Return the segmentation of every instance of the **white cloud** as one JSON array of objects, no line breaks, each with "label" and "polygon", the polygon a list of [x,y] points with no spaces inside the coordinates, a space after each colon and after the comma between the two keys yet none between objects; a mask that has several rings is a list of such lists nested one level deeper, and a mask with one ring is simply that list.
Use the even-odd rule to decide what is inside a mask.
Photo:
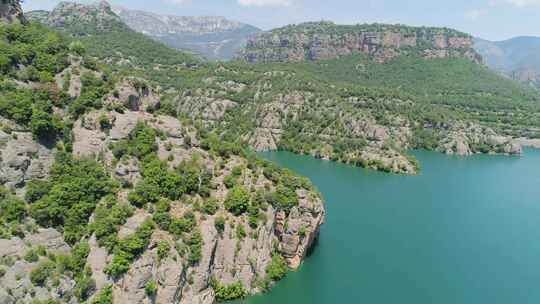
[{"label": "white cloud", "polygon": [[165,3],[176,5],[183,5],[191,1],[189,0],[164,0]]},{"label": "white cloud", "polygon": [[280,6],[284,7],[289,6],[292,4],[292,0],[238,0],[238,3],[243,6],[253,6],[258,7],[271,6],[278,7]]},{"label": "white cloud", "polygon": [[505,2],[515,6],[519,8],[522,8],[534,6],[540,6],[540,0],[505,0]]},{"label": "white cloud", "polygon": [[478,19],[487,13],[485,10],[477,9],[472,9],[467,11],[466,11],[464,15],[466,18],[474,21]]}]

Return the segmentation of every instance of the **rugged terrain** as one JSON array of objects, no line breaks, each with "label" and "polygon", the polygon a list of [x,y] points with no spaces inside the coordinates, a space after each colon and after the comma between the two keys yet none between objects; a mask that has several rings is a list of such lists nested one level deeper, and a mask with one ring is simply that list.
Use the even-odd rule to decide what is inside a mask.
[{"label": "rugged terrain", "polygon": [[473,44],[472,37],[464,33],[449,29],[441,28],[411,27],[398,25],[371,24],[350,26],[338,25],[331,22],[315,22],[289,26],[256,35],[249,40],[241,57],[250,62],[273,62],[335,59],[339,57],[359,53],[369,54],[378,62],[383,63],[404,54],[416,54],[429,59],[439,58],[464,57],[479,63],[481,59],[472,48]]},{"label": "rugged terrain", "polygon": [[133,10],[118,7],[113,9],[116,14],[131,28],[136,31],[145,34],[174,48],[191,51],[204,57],[213,60],[228,60],[233,58],[240,49],[244,47],[247,41],[247,37],[260,31],[258,28],[238,22],[229,20],[223,17],[211,16],[194,17],[182,16],[161,15],[148,12]]},{"label": "rugged terrain", "polygon": [[483,57],[487,65],[491,68],[506,75],[511,78],[530,85],[534,87],[540,87],[540,58],[538,54],[540,53],[540,38],[536,37],[518,37],[506,40],[493,42],[481,39],[475,39],[475,48]]},{"label": "rugged terrain", "polygon": [[[304,57],[264,57],[264,64],[247,64],[243,61],[219,64],[202,62],[180,53],[172,52],[164,46],[141,37],[121,23],[107,4],[91,6],[60,4],[44,23],[62,31],[87,46],[87,53],[107,63],[112,70],[147,78],[156,86],[162,87],[168,113],[200,121],[230,140],[257,150],[283,149],[370,168],[398,173],[415,174],[419,164],[405,150],[412,148],[422,148],[463,155],[475,153],[495,153],[518,154],[522,151],[514,137],[536,137],[538,118],[534,107],[537,94],[491,72],[478,63],[482,58],[473,50],[471,36],[450,29],[381,25],[340,26],[325,22],[291,26],[256,35],[243,54],[284,54],[300,54],[297,42],[306,40],[303,54],[324,54]],[[89,10],[97,18],[90,23],[85,16]],[[81,18],[76,24],[57,20]],[[277,40],[266,49],[269,37]],[[83,30],[95,35],[90,36],[80,35]],[[253,61],[246,55],[244,59]]]},{"label": "rugged terrain", "polygon": [[[482,153],[520,154],[522,145],[535,145],[540,129],[539,93],[494,73],[481,64],[468,35],[447,29],[379,25],[339,26],[328,23],[308,23],[257,35],[246,48],[243,60],[224,63],[206,62],[168,47],[129,28],[105,1],[91,6],[64,2],[51,12],[35,12],[28,17],[33,23],[23,25],[7,16],[0,30],[0,243],[0,303],[53,299],[65,303],[136,303],[213,303],[264,291],[302,261],[314,243],[325,215],[320,196],[305,179],[257,158],[251,151],[281,149],[393,173],[416,174],[421,166],[406,150],[418,147],[458,155]],[[3,7],[2,16],[14,15],[15,6]]]},{"label": "rugged terrain", "polygon": [[19,1],[11,0],[3,0],[1,1],[0,2],[0,22],[24,22],[24,18],[22,9],[20,4]]},{"label": "rugged terrain", "polygon": [[[229,142],[205,126],[171,116],[162,109],[163,93],[144,79],[111,72],[102,64],[87,55],[83,44],[69,40],[36,24],[20,25],[7,18],[0,26],[1,59],[0,96],[0,303],[210,303],[238,298],[268,289],[290,269],[298,267],[314,243],[324,219],[324,208],[320,197],[307,180],[262,160],[233,142]],[[60,17],[66,25],[74,21],[65,15]],[[97,15],[81,15],[91,21]],[[20,54],[21,49],[27,50],[33,55]],[[107,30],[109,24],[100,24],[100,29]]]}]

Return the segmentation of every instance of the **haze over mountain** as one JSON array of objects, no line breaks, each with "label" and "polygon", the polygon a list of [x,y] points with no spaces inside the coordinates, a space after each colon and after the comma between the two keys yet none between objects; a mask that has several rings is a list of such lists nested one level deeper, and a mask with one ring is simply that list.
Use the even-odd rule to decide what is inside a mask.
[{"label": "haze over mountain", "polygon": [[523,36],[501,41],[490,41],[477,38],[475,41],[475,48],[483,57],[485,62],[489,67],[506,75],[518,81],[526,83],[540,88],[540,37]]},{"label": "haze over mountain", "polygon": [[113,10],[129,27],[138,32],[145,34],[174,48],[180,49],[189,50],[201,55],[206,58],[213,60],[225,60],[233,58],[239,50],[245,45],[247,37],[261,30],[253,26],[234,21],[229,20],[223,17],[215,16],[190,17],[182,16],[159,15],[154,13],[135,10],[131,10],[119,7],[114,7]]}]

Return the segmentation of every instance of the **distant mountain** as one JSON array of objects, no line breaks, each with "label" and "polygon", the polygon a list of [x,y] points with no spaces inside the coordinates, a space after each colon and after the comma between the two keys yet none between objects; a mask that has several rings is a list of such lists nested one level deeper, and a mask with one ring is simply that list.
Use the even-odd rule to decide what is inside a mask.
[{"label": "distant mountain", "polygon": [[115,63],[125,66],[143,66],[147,67],[157,65],[168,66],[180,64],[193,64],[200,61],[190,54],[176,50],[133,30],[124,23],[119,16],[114,13],[109,3],[105,1],[92,4],[83,4],[71,2],[60,2],[51,12],[43,11],[34,11],[24,14],[28,20],[41,23],[55,30],[63,32],[84,43],[89,56],[97,57],[109,63]]},{"label": "distant mountain", "polygon": [[536,86],[540,88],[540,37],[518,37],[507,40],[495,42],[485,40],[477,38],[475,40],[475,48],[483,57],[485,62],[489,67],[506,75],[516,80]]},{"label": "distant mountain", "polygon": [[191,17],[164,15],[160,15],[153,13],[135,10],[130,10],[122,8],[113,8],[114,12],[120,17],[122,21],[135,31],[145,34],[174,48],[190,50],[207,58],[213,60],[227,60],[233,58],[237,52],[245,45],[248,36],[260,32],[261,30],[253,26],[234,21],[229,20],[223,17]]},{"label": "distant mountain", "polygon": [[250,38],[242,56],[247,62],[282,62],[315,61],[327,59],[333,59],[349,55],[363,53],[374,57],[376,61],[382,63],[403,55],[417,55],[426,59],[457,58],[466,58],[474,62],[480,62],[481,58],[472,48],[473,44],[471,35],[445,28],[414,27],[402,25],[378,24],[340,25],[324,22],[310,22],[297,25],[292,25],[259,34]]}]

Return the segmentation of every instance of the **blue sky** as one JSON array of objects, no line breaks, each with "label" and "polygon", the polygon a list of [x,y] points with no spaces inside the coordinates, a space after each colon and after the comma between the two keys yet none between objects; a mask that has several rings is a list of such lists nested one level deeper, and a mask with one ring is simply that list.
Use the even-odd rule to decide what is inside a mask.
[{"label": "blue sky", "polygon": [[[540,0],[452,0],[448,1],[412,0],[151,0],[111,0],[110,3],[128,8],[144,10],[167,14],[191,16],[202,15],[219,15],[267,29],[305,21],[329,20],[342,24],[369,23],[373,22],[390,23],[399,23],[411,25],[445,26],[458,29],[486,39],[499,40],[522,35],[540,36]],[[59,0],[25,0],[23,6],[25,10],[40,9],[51,9]]]}]

